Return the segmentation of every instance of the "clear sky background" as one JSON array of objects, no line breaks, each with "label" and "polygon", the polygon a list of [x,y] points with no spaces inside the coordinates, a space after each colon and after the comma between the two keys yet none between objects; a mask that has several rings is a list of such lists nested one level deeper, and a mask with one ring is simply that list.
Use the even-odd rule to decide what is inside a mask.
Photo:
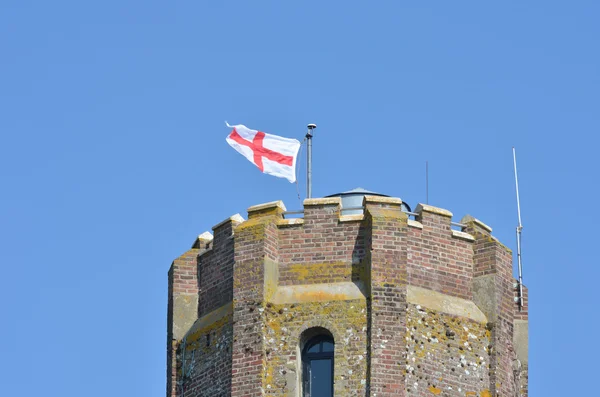
[{"label": "clear sky background", "polygon": [[[0,5],[0,309],[0,377],[3,396],[165,396],[167,272],[172,260],[190,247],[196,236],[224,219],[255,204],[282,199],[290,210],[302,208],[295,184],[263,174],[226,144],[225,120],[302,141],[308,123],[318,123],[314,141],[314,193],[316,197],[360,187],[402,198],[413,207],[425,200],[425,161],[429,160],[429,203],[452,211],[456,222],[468,213],[491,225],[497,238],[515,249],[516,208],[511,147],[517,148],[522,203],[524,276],[531,295],[530,334],[530,396],[597,395],[598,324],[598,138],[600,119],[600,6],[597,1],[410,2],[406,1],[221,1],[2,1]],[[304,170],[298,187],[304,199]]]}]

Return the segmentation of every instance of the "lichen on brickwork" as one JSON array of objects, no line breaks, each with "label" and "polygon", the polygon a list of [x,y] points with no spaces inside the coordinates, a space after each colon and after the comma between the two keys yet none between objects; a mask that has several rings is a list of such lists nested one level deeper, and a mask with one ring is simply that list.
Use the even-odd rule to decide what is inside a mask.
[{"label": "lichen on brickwork", "polygon": [[265,236],[265,226],[270,223],[275,223],[280,217],[271,215],[269,216],[265,216],[249,219],[238,225],[235,229],[236,234],[244,233],[246,238],[250,235],[252,241],[259,241],[264,240]]},{"label": "lichen on brickwork", "polygon": [[335,371],[336,393],[346,396],[364,396],[366,381],[366,343],[367,309],[365,300],[352,300],[354,301],[312,302],[281,305],[267,304],[263,313],[265,322],[264,335],[266,362],[263,381],[263,388],[267,396],[286,396],[297,387],[297,380],[301,377],[298,354],[301,347],[301,337],[303,332],[312,327],[322,327],[328,329],[335,337]]},{"label": "lichen on brickwork", "polygon": [[231,369],[231,352],[233,336],[232,319],[232,314],[230,310],[226,315],[207,325],[192,331],[179,343],[176,355],[177,361],[178,395],[185,392],[192,395],[203,396],[214,396],[226,394],[231,384],[231,379],[228,373]]},{"label": "lichen on brickwork", "polygon": [[[231,323],[232,317],[231,313],[226,316],[218,320],[213,323],[195,331],[186,337],[186,350],[196,350],[200,348],[207,348],[215,344],[215,342],[218,338],[219,334],[222,333],[223,327],[227,324]],[[207,337],[208,334],[213,336],[209,344],[204,344],[201,340]]]},{"label": "lichen on brickwork", "polygon": [[[216,230],[211,252],[204,251],[191,252],[173,268],[170,281],[169,321],[184,331],[178,334],[169,331],[168,396],[179,397],[185,389],[185,397],[221,396],[226,397],[266,396],[299,397],[302,386],[301,350],[305,342],[319,333],[331,333],[335,342],[334,365],[334,396],[475,397],[512,396],[513,384],[519,385],[524,396],[527,392],[527,365],[514,377],[510,366],[514,356],[513,337],[513,297],[510,252],[479,223],[472,221],[460,232],[450,229],[451,212],[421,205],[420,222],[412,221],[410,229],[407,215],[401,211],[399,198],[366,198],[364,215],[341,220],[339,198],[307,200],[303,219],[286,220],[282,215],[284,205],[276,202],[250,207],[248,221],[238,222],[231,218]],[[197,296],[200,300],[197,311],[189,301]]]},{"label": "lichen on brickwork", "polygon": [[[390,221],[394,222],[400,219],[408,219],[407,215],[398,208],[397,209],[391,208],[370,208],[368,211],[371,216],[376,219],[380,222],[390,222]],[[379,226],[374,226],[375,229]]]},{"label": "lichen on brickwork", "polygon": [[303,283],[332,279],[345,279],[350,280],[358,278],[364,274],[364,263],[353,267],[351,263],[340,261],[335,261],[328,263],[317,263],[303,264],[305,263],[292,264],[287,267],[287,273],[293,275],[296,281]]}]

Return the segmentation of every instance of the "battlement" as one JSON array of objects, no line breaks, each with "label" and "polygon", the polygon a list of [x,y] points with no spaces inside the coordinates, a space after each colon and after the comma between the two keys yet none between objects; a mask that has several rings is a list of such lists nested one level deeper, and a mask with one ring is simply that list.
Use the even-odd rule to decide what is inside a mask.
[{"label": "battlement", "polygon": [[[450,211],[420,203],[412,213],[405,209],[400,198],[364,195],[361,213],[348,214],[339,197],[305,199],[302,211],[288,211],[281,200],[248,207],[247,221],[237,213],[196,238],[191,249],[175,261],[170,272],[169,296],[170,396],[178,396],[177,381],[190,391],[189,396],[220,395],[222,388],[228,396],[293,395],[299,386],[298,342],[305,331],[314,327],[326,328],[336,338],[336,395],[367,395],[376,391],[378,396],[397,395],[397,385],[431,376],[437,364],[429,360],[449,360],[443,383],[452,388],[469,382],[468,373],[454,374],[448,357],[439,355],[432,340],[447,339],[448,354],[460,356],[461,347],[449,336],[430,337],[414,349],[429,349],[426,356],[418,356],[423,368],[416,371],[406,350],[407,338],[413,342],[417,331],[429,334],[416,316],[429,317],[435,322],[461,324],[455,330],[445,327],[447,335],[460,332],[461,327],[473,330],[466,339],[474,355],[489,355],[488,346],[494,346],[488,370],[472,370],[472,390],[486,390],[493,394],[516,387],[512,374],[513,351],[526,358],[527,312],[519,311],[513,297],[512,252],[491,235],[492,228],[468,214],[456,223]],[[206,369],[219,367],[223,372],[209,374],[191,371],[190,351],[195,359],[211,363]],[[513,333],[513,323],[518,325],[518,335]]]},{"label": "battlement", "polygon": [[[366,196],[363,204],[365,213],[357,215],[344,215],[340,197],[305,199],[301,218],[286,218],[286,208],[281,200],[248,207],[248,227],[263,221],[272,222],[277,229],[277,258],[279,270],[279,283],[286,285],[358,281],[364,267],[361,263],[366,254],[365,239],[370,233],[364,217],[375,211],[384,217],[400,210],[402,202],[399,198]],[[452,213],[447,210],[420,203],[412,215],[414,219],[407,218],[398,227],[409,227],[408,238],[408,270],[409,283],[452,295],[467,298],[471,296],[471,287],[473,254],[472,249],[475,238],[468,229],[491,238],[491,228],[475,218],[468,215],[461,220],[461,231],[452,227]],[[236,219],[229,218],[212,229],[221,231],[216,234],[213,246],[225,246],[233,237],[233,228],[243,224],[243,218],[236,214]],[[200,254],[201,259],[213,254],[208,249]]]}]

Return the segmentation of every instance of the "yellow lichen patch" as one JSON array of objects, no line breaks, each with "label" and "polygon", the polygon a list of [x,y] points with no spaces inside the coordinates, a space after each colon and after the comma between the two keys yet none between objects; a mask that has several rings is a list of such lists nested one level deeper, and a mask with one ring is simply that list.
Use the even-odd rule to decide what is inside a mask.
[{"label": "yellow lichen patch", "polygon": [[257,217],[274,216],[278,216],[286,210],[285,206],[282,201],[275,201],[271,202],[252,206],[247,210],[249,219],[252,219]]},{"label": "yellow lichen patch", "polygon": [[186,338],[187,350],[193,349],[193,343],[200,339],[203,336],[217,329],[219,329],[224,325],[231,321],[232,317],[233,309],[232,303],[227,303],[197,320],[192,327]]},{"label": "yellow lichen patch", "polygon": [[264,217],[259,217],[248,220],[244,222],[237,226],[235,230],[236,236],[243,236],[243,238],[249,238],[253,240],[258,241],[265,239],[265,228],[268,223],[276,223],[279,218],[275,216],[266,216]]},{"label": "yellow lichen patch", "polygon": [[221,330],[223,326],[231,321],[231,315],[227,315],[227,316],[207,326],[197,330],[188,336],[186,340],[186,350],[190,351],[198,348],[198,342],[200,338],[205,336],[213,331],[217,330]]},{"label": "yellow lichen patch", "polygon": [[281,331],[281,322],[271,319],[268,323],[268,327],[276,333],[282,332]]},{"label": "yellow lichen patch", "polygon": [[490,391],[486,389],[482,391],[481,390],[480,397],[492,397],[492,395]]},{"label": "yellow lichen patch", "polygon": [[388,221],[404,220],[408,219],[407,215],[400,210],[400,206],[396,209],[384,208],[368,208],[368,212],[377,222]]},{"label": "yellow lichen patch", "polygon": [[266,279],[264,285],[264,292],[265,300],[270,301],[275,294],[277,290],[277,280],[272,280]]},{"label": "yellow lichen patch", "polygon": [[263,336],[265,357],[262,381],[265,395],[271,397],[289,395],[291,383],[295,383],[300,370],[297,353],[302,347],[304,331],[314,327],[324,327],[333,334],[335,342],[335,374],[336,388],[336,394],[345,395],[358,395],[364,393],[365,385],[360,381],[366,378],[366,360],[367,342],[366,338],[367,314],[366,300],[315,301],[279,304],[267,303],[263,312],[264,320]]},{"label": "yellow lichen patch", "polygon": [[471,391],[467,391],[465,395],[466,397],[470,397],[478,395],[476,394],[478,393]]},{"label": "yellow lichen patch", "polygon": [[258,226],[263,226],[270,217],[259,217],[261,218],[257,218],[249,219],[242,223],[237,226],[235,230],[238,233],[244,230]]},{"label": "yellow lichen patch", "polygon": [[418,349],[415,353],[416,357],[419,358],[424,358],[426,355],[427,351],[424,349]]},{"label": "yellow lichen patch", "polygon": [[429,386],[428,390],[432,393],[432,394],[437,395],[441,394],[442,390],[439,388],[433,386]]},{"label": "yellow lichen patch", "polygon": [[305,302],[322,301],[349,300],[349,296],[345,294],[337,293],[330,293],[326,291],[309,291],[293,295],[297,302],[301,303]]},{"label": "yellow lichen patch", "polygon": [[318,279],[324,279],[331,275],[352,277],[352,268],[349,263],[341,262],[333,262],[331,263],[299,264],[293,264],[288,267],[287,271],[294,274],[296,280],[302,281]]},{"label": "yellow lichen patch", "polygon": [[288,286],[282,286],[278,287],[270,299],[270,302],[276,304],[286,304],[348,300],[366,299],[366,294],[364,291],[364,284],[351,282],[340,282],[336,283],[330,283],[308,284]]}]

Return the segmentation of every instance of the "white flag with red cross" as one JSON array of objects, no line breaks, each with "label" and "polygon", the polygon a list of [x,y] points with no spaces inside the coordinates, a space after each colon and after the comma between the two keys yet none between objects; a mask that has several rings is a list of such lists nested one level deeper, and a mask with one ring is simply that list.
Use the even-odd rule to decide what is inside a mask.
[{"label": "white flag with red cross", "polygon": [[296,159],[301,144],[298,140],[294,139],[285,138],[250,129],[243,125],[236,125],[232,126],[228,124],[227,126],[234,129],[226,139],[228,144],[254,164],[259,168],[261,172],[279,177],[285,178],[293,184],[296,180]]}]

